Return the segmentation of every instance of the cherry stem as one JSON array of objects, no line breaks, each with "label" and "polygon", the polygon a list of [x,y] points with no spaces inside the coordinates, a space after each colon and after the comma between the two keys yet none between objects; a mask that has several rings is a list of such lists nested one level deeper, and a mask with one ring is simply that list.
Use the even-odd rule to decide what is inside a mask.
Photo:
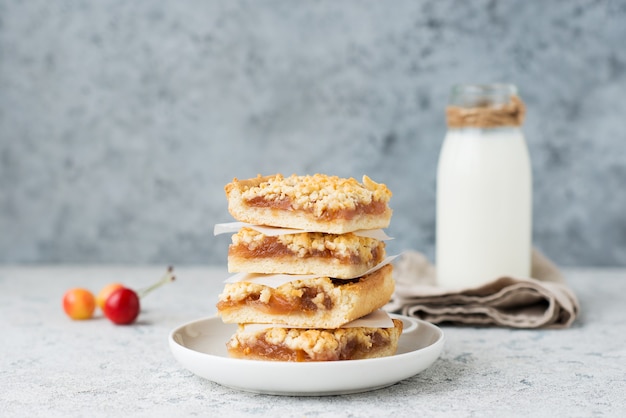
[{"label": "cherry stem", "polygon": [[147,288],[141,289],[136,292],[139,298],[144,297],[152,291],[160,287],[165,284],[169,283],[175,280],[175,276],[173,274],[173,267],[169,266],[164,276],[157,282]]}]

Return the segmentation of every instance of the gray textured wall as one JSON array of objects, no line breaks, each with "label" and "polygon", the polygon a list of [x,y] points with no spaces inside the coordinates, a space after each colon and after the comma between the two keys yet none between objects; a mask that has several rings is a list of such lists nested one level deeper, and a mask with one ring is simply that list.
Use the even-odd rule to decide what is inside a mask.
[{"label": "gray textured wall", "polygon": [[27,1],[0,0],[0,262],[197,263],[225,264],[228,236],[212,237],[213,223],[230,220],[222,187],[231,179],[278,172],[287,174],[320,172],[360,178],[363,173],[386,184],[394,191],[391,253],[410,247],[434,256],[436,162],[445,130],[444,111],[450,86],[456,83],[505,81],[517,84],[529,109],[525,129],[534,169],[534,235],[536,245],[562,265],[626,265],[626,10],[625,1],[256,1]]}]

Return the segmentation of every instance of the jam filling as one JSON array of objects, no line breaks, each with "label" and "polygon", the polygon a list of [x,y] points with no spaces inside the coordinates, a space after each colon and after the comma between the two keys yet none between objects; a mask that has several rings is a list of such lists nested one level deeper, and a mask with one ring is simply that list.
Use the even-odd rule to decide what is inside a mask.
[{"label": "jam filling", "polygon": [[229,348],[230,353],[237,353],[239,357],[249,357],[280,361],[301,362],[310,361],[308,355],[302,350],[292,350],[283,345],[278,345],[270,344],[263,338],[259,338],[253,346],[240,346],[237,348]]},{"label": "jam filling", "polygon": [[[229,246],[229,255],[234,256],[238,256],[244,258],[268,258],[280,256],[292,256],[297,255],[285,245],[280,242],[277,237],[265,237],[262,244],[253,249],[243,245]],[[363,261],[357,252],[344,256],[339,256],[329,249],[319,250],[309,250],[303,258],[324,258],[341,260],[345,264],[360,265]],[[372,260],[376,263],[380,261],[380,252],[378,247],[372,248]]]},{"label": "jam filling", "polygon": [[[368,215],[378,215],[383,213],[386,211],[387,207],[386,203],[381,201],[373,201],[369,204],[365,205],[357,203],[354,209],[325,210],[319,218],[326,220],[341,219],[350,220],[357,216],[365,214]],[[290,199],[286,198],[278,200],[267,200],[262,197],[255,197],[246,201],[246,204],[251,207],[264,208],[272,208],[290,211],[295,211],[299,209],[294,208]],[[301,209],[302,211],[311,212],[314,210],[312,209]]]},{"label": "jam filling", "polygon": [[240,301],[224,300],[218,302],[217,309],[221,311],[238,306],[244,305],[251,306],[260,311],[268,314],[277,315],[285,315],[294,312],[309,314],[313,314],[318,310],[318,306],[313,300],[320,294],[324,295],[322,304],[325,310],[331,310],[333,307],[333,303],[330,297],[321,289],[309,287],[304,287],[302,296],[298,298],[290,298],[277,294],[273,294],[270,298],[268,303],[260,301],[260,293],[253,293],[249,295],[244,299]]},{"label": "jam filling", "polygon": [[259,335],[253,344],[245,345],[241,345],[237,348],[228,347],[231,354],[237,354],[238,357],[246,357],[266,360],[298,362],[319,361],[335,361],[342,360],[359,359],[376,352],[386,347],[390,342],[390,338],[387,332],[380,330],[374,330],[365,334],[370,344],[362,343],[356,336],[350,337],[344,346],[336,350],[328,350],[318,353],[313,358],[302,349],[292,349],[282,344],[276,345],[268,343],[265,339],[265,335]]},{"label": "jam filling", "polygon": [[259,258],[280,256],[293,255],[293,252],[288,247],[283,244],[275,237],[265,237],[261,244],[256,247],[257,248],[252,249],[245,245],[231,245],[229,248],[229,255],[234,255],[246,258]]}]

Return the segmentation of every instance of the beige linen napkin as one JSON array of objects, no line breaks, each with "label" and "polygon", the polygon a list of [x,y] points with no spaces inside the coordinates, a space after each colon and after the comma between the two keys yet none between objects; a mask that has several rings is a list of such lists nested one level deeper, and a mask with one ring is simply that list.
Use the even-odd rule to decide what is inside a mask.
[{"label": "beige linen napkin", "polygon": [[436,323],[448,322],[455,324],[480,325],[491,325],[518,328],[564,328],[570,326],[577,316],[579,309],[578,300],[555,265],[537,250],[533,250],[531,278],[501,277],[478,287],[458,289],[441,288],[436,285],[436,271],[423,254],[413,251],[404,252],[395,264],[394,271],[396,282],[396,289],[392,300],[384,309]]}]

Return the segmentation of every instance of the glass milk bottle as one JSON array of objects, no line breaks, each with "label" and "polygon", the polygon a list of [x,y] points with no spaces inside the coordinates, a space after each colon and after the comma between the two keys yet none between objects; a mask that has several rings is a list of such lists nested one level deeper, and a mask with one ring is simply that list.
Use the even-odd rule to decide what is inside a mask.
[{"label": "glass milk bottle", "polygon": [[446,111],[448,130],[442,146],[437,174],[436,264],[438,285],[447,288],[461,288],[478,286],[501,276],[530,277],[532,221],[532,175],[527,147],[521,128],[524,116],[524,105],[517,95],[517,89],[514,85],[499,84],[495,85],[459,85],[452,89],[449,105]]}]

